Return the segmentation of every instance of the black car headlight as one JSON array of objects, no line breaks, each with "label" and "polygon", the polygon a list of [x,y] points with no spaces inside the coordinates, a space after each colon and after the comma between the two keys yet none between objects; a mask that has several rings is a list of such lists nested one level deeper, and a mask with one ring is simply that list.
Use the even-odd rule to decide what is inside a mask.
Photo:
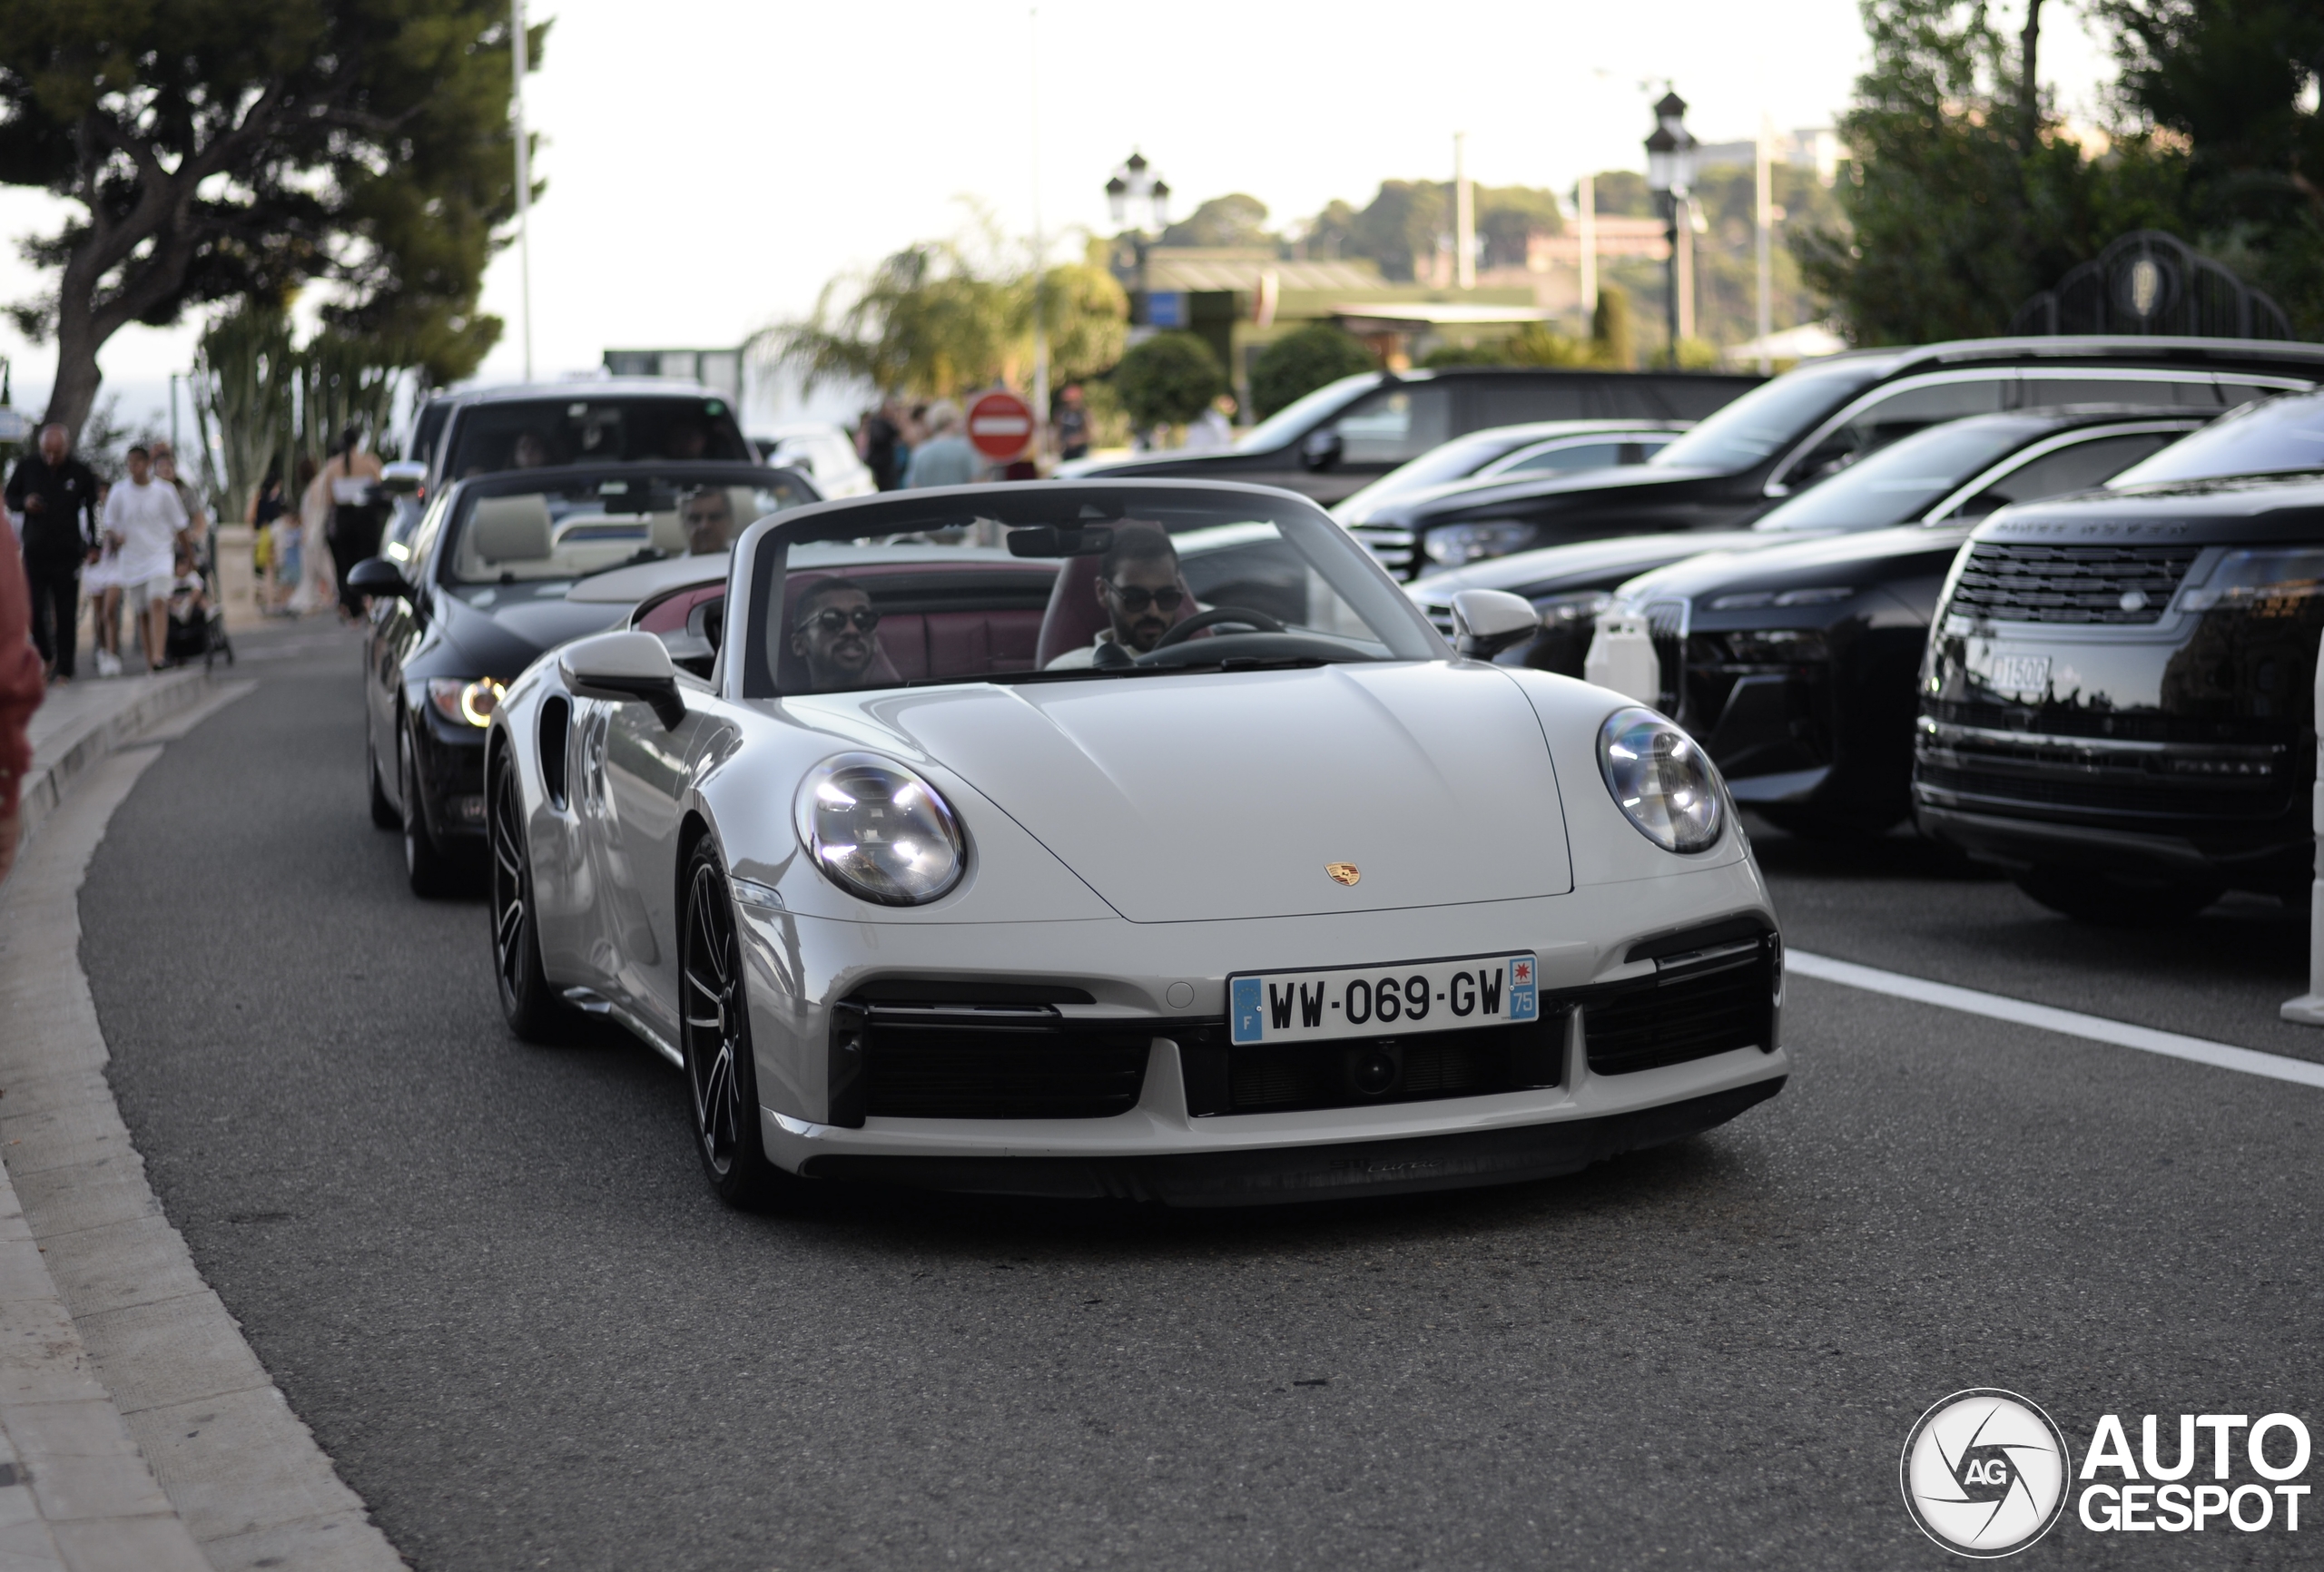
[{"label": "black car headlight", "polygon": [[956,814],[931,785],[901,763],[870,753],[846,753],[823,761],[803,780],[795,801],[796,831],[816,865],[838,888],[862,899],[885,905],[917,905],[938,899],[957,885],[965,869],[964,841]]},{"label": "black car headlight", "polygon": [[471,681],[456,678],[434,678],[428,681],[428,693],[431,705],[446,721],[479,729],[488,726],[493,713],[506,691],[505,684],[490,677]]},{"label": "black car headlight", "polygon": [[1687,853],[1707,850],[1718,840],[1724,822],[1723,792],[1709,760],[1686,732],[1664,717],[1642,707],[1630,707],[1615,712],[1602,725],[1599,740],[1600,763],[1609,790],[1627,818],[1649,839],[1666,850]]},{"label": "black car headlight", "polygon": [[1448,568],[1479,560],[1506,555],[1526,548],[1532,543],[1536,533],[1532,526],[1516,521],[1487,521],[1442,526],[1426,531],[1423,538],[1423,554],[1432,562]]}]

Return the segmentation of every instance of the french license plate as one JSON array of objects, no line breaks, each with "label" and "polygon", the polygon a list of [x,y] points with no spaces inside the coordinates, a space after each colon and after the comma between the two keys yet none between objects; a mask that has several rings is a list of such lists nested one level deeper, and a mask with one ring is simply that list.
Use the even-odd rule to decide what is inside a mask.
[{"label": "french license plate", "polygon": [[1995,653],[1989,657],[1984,675],[1987,685],[1994,691],[2039,696],[2046,693],[2050,678],[2051,658],[2047,655]]},{"label": "french license plate", "polygon": [[1540,1017],[1536,957],[1531,952],[1383,966],[1232,976],[1229,979],[1231,1042],[1237,1046],[1374,1037],[1403,1032],[1451,1030],[1534,1021]]}]

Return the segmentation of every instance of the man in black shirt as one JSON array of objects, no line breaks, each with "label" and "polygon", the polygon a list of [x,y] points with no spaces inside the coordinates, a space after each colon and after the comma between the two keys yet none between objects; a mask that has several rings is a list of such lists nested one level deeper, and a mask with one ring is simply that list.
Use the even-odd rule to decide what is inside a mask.
[{"label": "man in black shirt", "polygon": [[48,675],[54,680],[69,680],[74,673],[80,570],[95,551],[97,478],[90,468],[71,456],[71,433],[64,426],[51,423],[39,432],[38,452],[19,461],[4,492],[8,507],[22,517],[22,551],[31,594],[34,640]]}]

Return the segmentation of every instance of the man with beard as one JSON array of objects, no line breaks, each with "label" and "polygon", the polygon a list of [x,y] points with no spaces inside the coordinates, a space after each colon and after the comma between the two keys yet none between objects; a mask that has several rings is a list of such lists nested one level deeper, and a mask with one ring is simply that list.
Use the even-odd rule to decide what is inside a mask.
[{"label": "man with beard", "polygon": [[1094,590],[1108,619],[1090,647],[1066,653],[1049,663],[1049,670],[1127,664],[1133,656],[1151,652],[1179,618],[1188,598],[1179,581],[1179,564],[1175,547],[1166,531],[1147,524],[1128,524],[1115,529],[1112,544],[1101,559]]},{"label": "man with beard", "polygon": [[856,581],[836,576],[820,580],[803,593],[794,612],[792,648],[806,663],[812,692],[830,692],[866,686],[881,652],[875,630],[881,615],[872,605],[868,593]]}]

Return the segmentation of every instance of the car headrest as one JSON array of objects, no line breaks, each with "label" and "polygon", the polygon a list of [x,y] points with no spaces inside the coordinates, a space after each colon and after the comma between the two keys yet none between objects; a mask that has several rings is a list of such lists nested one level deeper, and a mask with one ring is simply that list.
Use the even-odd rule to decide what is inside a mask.
[{"label": "car headrest", "polygon": [[[1088,647],[1111,619],[1095,592],[1103,555],[1095,554],[1065,559],[1054,582],[1037,644],[1035,669],[1042,669],[1067,652]],[[1173,624],[1196,613],[1194,598],[1181,573],[1177,585],[1186,596],[1170,620]]]},{"label": "car headrest", "polygon": [[547,559],[553,554],[551,523],[547,499],[537,492],[478,499],[469,524],[468,547],[478,558],[494,564]]}]

